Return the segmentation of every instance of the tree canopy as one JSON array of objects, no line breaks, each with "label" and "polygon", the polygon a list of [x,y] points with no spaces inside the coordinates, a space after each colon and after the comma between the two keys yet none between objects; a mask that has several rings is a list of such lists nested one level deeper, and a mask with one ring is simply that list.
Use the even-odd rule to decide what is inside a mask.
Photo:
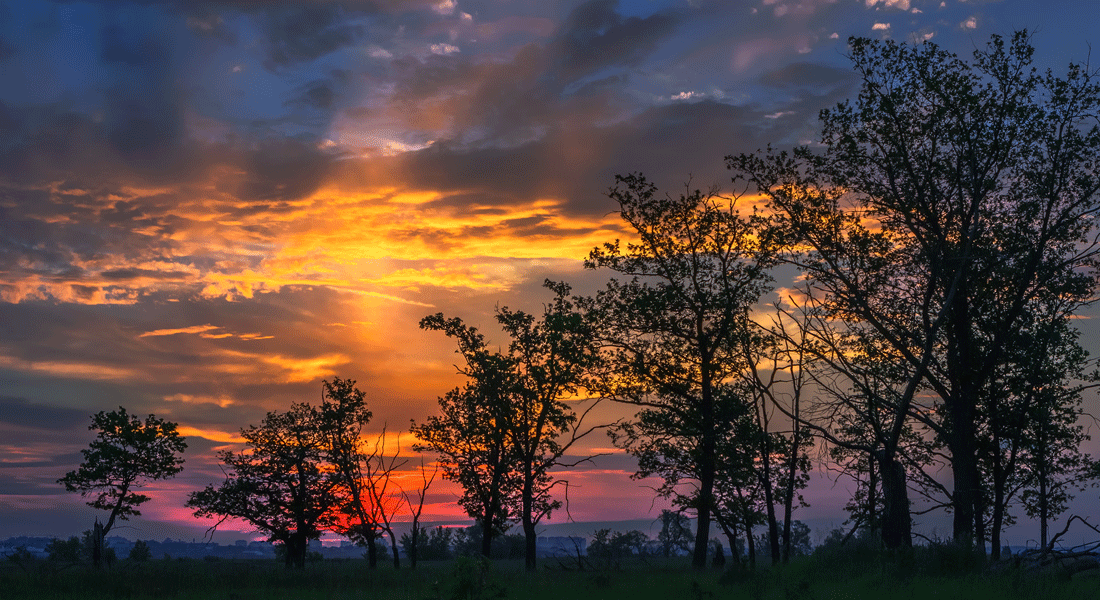
[{"label": "tree canopy", "polygon": [[[150,497],[135,491],[147,482],[170,478],[182,471],[183,460],[181,456],[187,446],[185,439],[177,432],[177,424],[157,417],[151,414],[144,419],[129,414],[124,407],[114,411],[101,411],[93,416],[89,429],[97,432],[96,437],[82,453],[85,459],[78,469],[69,472],[58,480],[69,492],[80,492],[81,496],[94,495],[94,499],[86,503],[91,507],[109,512],[106,523],[96,528],[98,548],[102,546],[102,540],[113,528],[117,519],[127,520],[132,516],[140,516],[139,506],[148,501]],[[98,565],[99,553],[93,553],[94,560]]]}]

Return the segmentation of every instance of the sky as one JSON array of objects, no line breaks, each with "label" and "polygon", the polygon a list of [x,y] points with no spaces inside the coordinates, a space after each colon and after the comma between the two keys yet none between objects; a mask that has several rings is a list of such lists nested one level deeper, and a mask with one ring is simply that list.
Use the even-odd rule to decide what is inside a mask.
[{"label": "sky", "polygon": [[[664,189],[728,183],[724,155],[813,142],[818,111],[854,95],[858,84],[845,55],[849,36],[935,43],[967,57],[993,35],[1031,29],[1038,66],[1059,71],[1100,45],[1100,5],[1066,0],[752,0],[596,0],[584,2],[434,0],[266,2],[262,0],[0,1],[0,518],[0,535],[67,535],[89,527],[94,513],[55,481],[80,463],[91,413],[120,407],[177,421],[189,444],[181,476],[146,487],[153,498],[123,536],[160,538],[199,524],[183,506],[187,493],[223,479],[213,453],[239,442],[238,430],[295,401],[319,401],[322,378],[355,378],[373,410],[372,434],[383,430],[410,460],[403,484],[414,490],[417,479],[408,426],[435,413],[437,398],[456,385],[454,345],[440,333],[418,330],[420,318],[439,311],[490,331],[495,306],[538,312],[551,295],[540,286],[546,278],[569,281],[579,292],[595,291],[608,274],[583,271],[582,261],[592,247],[624,235],[606,192],[616,175],[640,170]],[[633,460],[616,452],[570,473],[570,516],[579,521],[643,519],[660,512],[648,481],[632,481]],[[842,519],[846,490],[818,473],[805,517]],[[437,521],[460,517],[454,485],[434,486],[424,516]],[[611,452],[607,438],[593,437],[584,448]],[[602,407],[594,416],[612,419],[621,409]]]}]

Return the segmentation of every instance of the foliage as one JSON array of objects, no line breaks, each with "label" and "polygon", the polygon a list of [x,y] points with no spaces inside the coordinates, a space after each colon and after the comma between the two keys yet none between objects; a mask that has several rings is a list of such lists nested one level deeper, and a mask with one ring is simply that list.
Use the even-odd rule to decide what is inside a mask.
[{"label": "foliage", "polygon": [[400,457],[399,448],[393,456],[387,456],[385,449],[385,429],[371,446],[363,440],[362,431],[373,415],[365,404],[365,394],[355,386],[355,381],[337,377],[331,382],[323,381],[322,403],[318,410],[318,426],[322,428],[329,463],[336,483],[333,491],[339,498],[339,508],[342,518],[333,521],[333,530],[367,548],[371,569],[377,565],[377,540],[384,533],[389,535],[395,566],[399,564],[396,536],[391,525],[393,517],[404,501],[392,479],[392,473],[406,463]]},{"label": "foliage", "polygon": [[140,516],[139,506],[150,500],[149,496],[139,493],[134,490],[150,481],[170,478],[182,471],[183,459],[179,456],[187,447],[185,440],[177,431],[177,424],[149,414],[144,420],[128,414],[125,408],[120,407],[117,411],[101,411],[93,416],[89,429],[97,432],[96,437],[83,452],[84,461],[77,470],[71,471],[58,480],[70,492],[80,492],[81,496],[95,494],[95,499],[86,503],[93,508],[110,511],[107,521],[100,530],[100,545],[115,523],[116,519],[127,520],[132,516]]},{"label": "foliage", "polygon": [[128,560],[139,563],[148,562],[152,557],[151,550],[146,542],[142,540],[137,540],[131,548],[128,556]]},{"label": "foliage", "polygon": [[667,509],[662,511],[659,517],[661,528],[657,539],[660,545],[662,554],[665,558],[687,552],[691,548],[692,538],[690,519],[685,515]]},{"label": "foliage", "polygon": [[490,560],[483,555],[476,556],[460,556],[455,560],[452,570],[454,581],[449,597],[452,600],[478,600],[506,597],[506,590],[500,581]]},{"label": "foliage", "polygon": [[338,498],[334,492],[337,482],[327,465],[326,439],[318,411],[307,404],[293,404],[287,413],[269,412],[259,426],[252,425],[240,431],[248,450],[241,452],[223,450],[217,455],[228,469],[225,481],[219,486],[208,485],[205,489],[191,494],[187,503],[197,517],[217,517],[219,524],[230,518],[241,519],[286,547],[286,566],[304,567],[309,539],[319,539],[322,528],[331,526]]},{"label": "foliage", "polygon": [[[811,555],[813,548],[810,538],[811,531],[808,525],[795,519],[791,524],[791,556],[797,557]],[[757,544],[763,546],[769,544],[768,533],[763,533],[757,539]],[[783,527],[783,522],[780,522],[778,526]]]},{"label": "foliage", "polygon": [[79,537],[73,536],[66,540],[56,539],[51,540],[45,548],[49,560],[57,562],[72,563],[76,563],[81,561],[83,554],[83,545]]},{"label": "foliage", "polygon": [[643,532],[635,530],[627,532],[612,531],[608,529],[601,529],[594,532],[592,541],[587,548],[588,557],[606,568],[610,566],[620,567],[623,560],[630,557],[641,557],[646,556],[648,538]]},{"label": "foliage", "polygon": [[[420,529],[418,533],[415,552],[419,560],[432,561],[445,560],[453,557],[452,544],[453,533],[454,529],[438,526],[433,529]],[[410,533],[403,533],[400,539],[401,547],[406,556],[413,556],[413,540]]]},{"label": "foliage", "polygon": [[613,430],[615,443],[638,457],[638,477],[660,476],[664,483],[659,492],[681,507],[695,511],[698,518],[693,560],[697,568],[705,567],[711,514],[715,506],[715,489],[721,444],[742,440],[733,433],[748,412],[749,398],[731,382],[748,367],[743,350],[756,334],[748,312],[768,288],[769,247],[762,236],[764,220],[757,215],[741,218],[734,203],[712,191],[689,190],[677,197],[660,197],[655,186],[639,174],[618,177],[608,195],[620,205],[620,215],[636,238],[624,247],[618,240],[593,250],[585,264],[590,269],[607,268],[629,279],[614,279],[584,306],[595,317],[601,343],[608,347],[605,374],[599,379],[599,391],[608,397],[640,407],[635,419]]},{"label": "foliage", "polygon": [[[892,461],[905,425],[912,418],[948,449],[953,478],[951,494],[954,538],[962,542],[984,536],[979,456],[982,411],[995,396],[996,376],[1016,359],[1014,338],[1030,314],[1056,305],[1058,315],[1068,315],[1092,300],[1099,247],[1094,237],[1100,178],[1095,160],[1100,153],[1100,129],[1093,124],[1100,107],[1100,87],[1086,67],[1071,64],[1064,78],[1038,74],[1031,64],[1033,51],[1026,32],[1018,32],[1008,42],[996,35],[969,63],[929,42],[914,45],[858,38],[850,40],[850,57],[863,84],[858,98],[822,112],[821,151],[803,147],[794,152],[726,157],[735,175],[766,196],[790,245],[789,260],[804,272],[804,294],[828,320],[903,367],[900,395],[880,399],[893,416],[883,437],[884,473],[896,479]],[[909,501],[888,494],[887,513],[900,514]],[[889,487],[900,492],[905,482],[895,481]]]},{"label": "foliage", "polygon": [[459,503],[484,526],[483,553],[488,554],[492,535],[500,534],[507,519],[518,517],[523,524],[528,568],[535,568],[535,525],[562,505],[549,494],[556,481],[550,470],[563,464],[561,459],[576,440],[593,430],[578,431],[578,417],[565,400],[576,395],[582,381],[598,359],[591,326],[574,307],[568,285],[546,281],[545,285],[556,294],[541,318],[505,307],[496,310],[496,320],[510,340],[506,351],[491,351],[482,333],[457,318],[445,318],[441,313],[424,318],[419,325],[424,329],[441,331],[457,341],[464,363],[458,370],[469,382],[440,399],[441,414],[411,429],[422,442],[416,448],[440,453],[445,477],[462,485],[464,493]]}]

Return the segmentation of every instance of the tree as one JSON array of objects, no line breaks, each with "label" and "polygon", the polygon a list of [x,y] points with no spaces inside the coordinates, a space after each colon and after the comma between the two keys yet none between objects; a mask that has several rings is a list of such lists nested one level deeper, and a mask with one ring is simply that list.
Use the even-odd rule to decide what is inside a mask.
[{"label": "tree", "polygon": [[657,538],[661,548],[662,555],[666,558],[688,551],[691,547],[692,535],[689,519],[683,514],[665,509],[660,513],[661,529]]},{"label": "tree", "polygon": [[135,562],[146,562],[152,558],[151,551],[147,543],[142,540],[136,540],[128,555],[128,560]]},{"label": "tree", "polygon": [[[909,375],[896,404],[890,432],[900,432],[910,418],[932,431],[948,449],[953,477],[951,500],[954,539],[963,544],[984,537],[982,489],[978,456],[980,408],[989,401],[998,368],[1011,360],[1012,336],[1031,307],[1045,298],[1060,298],[1067,315],[1092,299],[1098,248],[1094,235],[1100,177],[1096,172],[1100,128],[1090,126],[1100,105],[1100,88],[1086,68],[1071,64],[1065,77],[1035,73],[1027,32],[1018,32],[1007,45],[998,35],[969,63],[929,42],[913,45],[856,38],[850,40],[851,59],[863,83],[858,98],[822,112],[821,153],[804,147],[793,152],[727,157],[727,166],[764,196],[792,239],[790,260],[802,268],[809,290],[835,323],[869,335],[904,362]],[[919,411],[913,406],[913,391],[924,385],[937,399],[934,411]],[[882,453],[893,454],[900,435],[890,434]],[[883,475],[893,475],[896,466],[885,456]]]},{"label": "tree", "polygon": [[187,447],[185,440],[177,431],[177,424],[149,414],[144,420],[128,414],[125,408],[121,407],[116,411],[101,411],[92,416],[91,430],[97,431],[96,439],[91,442],[88,449],[82,450],[84,461],[77,470],[71,471],[58,480],[69,492],[80,492],[82,497],[95,493],[95,499],[86,503],[93,508],[110,511],[106,523],[101,524],[96,520],[93,564],[98,567],[102,557],[103,541],[115,524],[116,519],[127,520],[132,516],[140,516],[139,506],[151,499],[135,490],[148,482],[170,478],[182,471],[183,459],[179,456]]},{"label": "tree", "polygon": [[[411,518],[410,525],[410,534],[402,534],[402,544],[409,559],[411,568],[415,569],[418,559],[421,555],[421,551],[429,542],[426,531],[422,527],[421,518],[428,491],[438,475],[439,469],[438,463],[435,465],[429,478],[422,456],[419,470],[421,477],[422,484],[417,492],[417,501],[415,505],[407,492],[403,493],[406,505],[409,509]],[[449,528],[446,532],[446,543],[449,552],[450,538],[450,532]],[[444,531],[441,527],[436,527],[441,537]],[[435,534],[433,531],[433,542]]]},{"label": "tree", "polygon": [[439,399],[440,415],[430,417],[422,424],[412,423],[411,431],[422,442],[413,447],[419,452],[430,451],[437,453],[444,478],[458,483],[464,488],[459,503],[480,526],[482,555],[490,557],[493,538],[506,530],[520,485],[515,471],[514,448],[509,437],[510,421],[512,417],[510,392],[512,384],[511,366],[506,356],[489,351],[484,336],[475,329],[465,326],[460,319],[445,319],[441,313],[421,320],[421,328],[443,330],[457,341],[467,366],[458,368],[467,378],[467,383],[448,392]]},{"label": "tree", "polygon": [[395,569],[399,566],[398,544],[391,523],[403,500],[391,490],[392,474],[406,463],[400,458],[399,450],[389,457],[385,450],[385,430],[377,437],[372,447],[363,440],[362,430],[372,416],[365,403],[365,394],[355,386],[356,381],[335,377],[332,382],[323,381],[322,403],[318,410],[318,425],[322,431],[328,461],[337,484],[333,491],[340,495],[340,510],[345,517],[334,522],[335,531],[368,548],[368,563],[371,569],[377,567],[377,540],[384,533],[389,535]]},{"label": "tree", "polygon": [[230,517],[248,522],[258,531],[268,534],[271,541],[281,543],[285,550],[286,567],[304,568],[309,540],[319,539],[322,529],[333,524],[338,501],[334,489],[338,482],[329,466],[324,428],[317,410],[310,405],[296,403],[286,412],[269,412],[259,426],[251,425],[240,430],[248,450],[240,452],[225,450],[218,453],[219,458],[228,470],[225,481],[218,487],[211,485],[200,491],[191,493],[187,503],[197,517],[218,517],[215,528]]},{"label": "tree", "polygon": [[586,268],[607,268],[630,279],[621,282],[614,279],[585,306],[595,316],[599,341],[607,346],[607,372],[600,392],[606,397],[640,407],[635,421],[622,424],[615,432],[615,442],[639,458],[638,476],[660,475],[666,481],[661,492],[697,514],[697,525],[692,565],[705,569],[718,470],[719,445],[751,403],[731,381],[748,368],[741,347],[754,330],[748,312],[768,288],[770,259],[760,216],[740,217],[733,202],[712,191],[689,190],[677,197],[659,197],[656,187],[639,174],[618,177],[608,195],[619,204],[621,216],[637,239],[624,247],[617,241],[592,250]]},{"label": "tree", "polygon": [[[581,420],[564,400],[576,396],[583,380],[599,360],[591,325],[574,307],[568,285],[546,281],[545,285],[556,294],[541,317],[503,307],[497,310],[496,320],[510,340],[506,352],[490,352],[481,335],[458,319],[445,319],[441,313],[421,321],[422,328],[443,331],[457,340],[467,366],[459,371],[471,378],[481,378],[476,385],[484,399],[499,402],[490,412],[498,418],[487,426],[500,430],[490,436],[504,444],[500,455],[508,460],[500,466],[503,480],[513,480],[517,487],[512,494],[501,494],[502,500],[510,499],[517,504],[508,510],[517,514],[524,530],[526,566],[529,571],[536,567],[537,524],[562,504],[549,495],[557,481],[550,472],[554,467],[574,465],[578,462],[562,459],[575,442],[599,427],[580,428]],[[438,431],[413,428],[418,436],[438,435]],[[454,451],[441,445],[429,446],[447,456]],[[466,480],[480,487],[484,477],[480,475]]]}]

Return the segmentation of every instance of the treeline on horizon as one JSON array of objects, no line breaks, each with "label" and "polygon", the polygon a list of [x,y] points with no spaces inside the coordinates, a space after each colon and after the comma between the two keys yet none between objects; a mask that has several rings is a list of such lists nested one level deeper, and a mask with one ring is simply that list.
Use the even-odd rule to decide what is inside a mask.
[{"label": "treeline on horizon", "polygon": [[[777,564],[792,556],[792,525],[814,459],[826,461],[857,483],[847,506],[853,533],[874,537],[888,551],[911,546],[914,499],[951,512],[953,543],[1001,557],[1000,531],[1024,516],[1040,521],[1040,547],[1050,552],[1061,534],[1050,533],[1070,499],[1100,478],[1098,462],[1083,452],[1082,395],[1099,381],[1094,360],[1082,346],[1072,320],[1097,294],[1100,84],[1089,67],[1071,64],[1063,77],[1036,71],[1026,31],[1006,39],[996,36],[968,62],[927,42],[915,45],[853,38],[849,54],[862,85],[858,97],[821,112],[821,137],[813,146],[725,157],[736,191],[691,189],[664,195],[641,174],[620,175],[608,193],[633,238],[593,249],[584,266],[614,276],[592,296],[575,296],[567,282],[545,282],[552,296],[540,315],[498,307],[495,317],[508,342],[498,348],[460,318],[431,315],[419,325],[455,340],[466,382],[439,398],[439,413],[412,423],[417,451],[435,456],[436,471],[421,462],[419,490],[399,490],[392,476],[407,460],[385,451],[385,436],[365,441],[361,433],[371,417],[366,393],[341,377],[324,382],[321,404],[298,403],[241,430],[246,450],[219,452],[227,479],[191,494],[187,504],[200,517],[243,520],[285,547],[287,565],[303,565],[308,541],[331,530],[365,545],[373,567],[378,539],[387,535],[398,562],[392,522],[404,508],[416,538],[426,495],[437,474],[462,486],[461,507],[479,524],[483,555],[512,522],[522,526],[527,569],[535,568],[536,525],[562,506],[565,470],[591,458],[575,454],[579,439],[603,431],[638,461],[637,477],[659,477],[658,495],[697,520],[690,551],[695,568],[705,567],[712,536],[721,531],[733,549],[743,539],[751,562],[761,553]],[[98,434],[80,468],[60,480],[71,491],[98,494],[90,506],[112,511],[98,538],[148,498],[135,492],[141,482],[178,474],[185,445],[174,424],[151,415],[143,421],[120,410],[92,417]],[[592,406],[606,400],[635,407],[634,417],[611,423],[592,423]],[[782,265],[798,269],[790,288],[777,288],[772,275]],[[1087,514],[1066,519],[1097,531]],[[950,485],[934,476],[949,470]]]}]

